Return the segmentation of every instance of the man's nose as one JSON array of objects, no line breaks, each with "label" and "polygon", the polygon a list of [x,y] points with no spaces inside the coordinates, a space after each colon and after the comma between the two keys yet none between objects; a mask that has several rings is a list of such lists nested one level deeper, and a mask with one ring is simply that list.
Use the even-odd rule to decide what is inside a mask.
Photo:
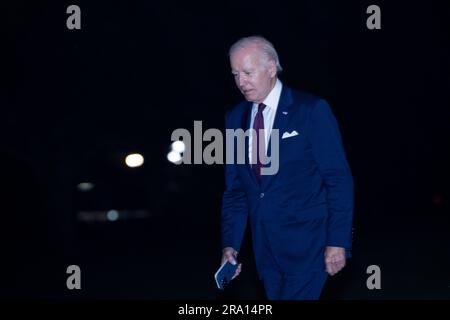
[{"label": "man's nose", "polygon": [[247,83],[247,79],[246,81],[245,77],[239,76],[238,79],[238,84],[240,88],[241,86],[241,88],[245,86]]}]

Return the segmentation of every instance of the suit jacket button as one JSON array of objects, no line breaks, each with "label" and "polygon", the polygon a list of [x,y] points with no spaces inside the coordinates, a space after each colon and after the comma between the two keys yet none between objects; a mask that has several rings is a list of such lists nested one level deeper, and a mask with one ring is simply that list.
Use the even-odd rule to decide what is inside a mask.
[{"label": "suit jacket button", "polygon": [[264,193],[260,193],[260,198],[263,198],[264,197]]}]

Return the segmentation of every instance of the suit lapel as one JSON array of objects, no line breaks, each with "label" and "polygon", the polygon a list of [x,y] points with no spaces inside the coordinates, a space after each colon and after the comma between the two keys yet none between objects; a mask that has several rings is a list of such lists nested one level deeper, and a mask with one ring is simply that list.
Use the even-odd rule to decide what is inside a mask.
[{"label": "suit lapel", "polygon": [[[275,117],[274,122],[272,129],[279,129],[279,143],[281,140],[281,134],[287,130],[285,130],[292,113],[291,111],[293,103],[292,93],[290,89],[285,86],[284,85],[281,93],[280,98]],[[274,176],[262,175],[261,178],[261,186],[264,188]],[[271,138],[269,140],[267,153],[269,157],[271,154],[271,147],[272,143]]]},{"label": "suit lapel", "polygon": [[[255,186],[255,187],[259,187],[259,184],[252,170],[251,171],[251,167],[248,156],[249,148],[249,137],[245,135],[245,171],[247,174],[249,178]],[[243,113],[242,117],[241,128],[245,131],[249,130],[251,121],[251,115],[253,103],[249,102],[248,102],[244,112]]]},{"label": "suit lapel", "polygon": [[[251,117],[252,105],[254,105],[250,102],[247,103],[247,108],[246,108],[242,117],[242,121],[241,128],[245,131],[249,129],[251,121]],[[247,135],[245,138],[245,164],[248,165],[249,165],[248,153],[249,143],[249,138]]]}]

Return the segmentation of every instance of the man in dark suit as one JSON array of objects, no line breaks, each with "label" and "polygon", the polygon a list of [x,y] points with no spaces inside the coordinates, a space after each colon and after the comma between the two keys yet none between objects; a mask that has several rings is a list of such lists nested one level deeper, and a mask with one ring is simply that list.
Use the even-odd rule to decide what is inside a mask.
[{"label": "man in dark suit", "polygon": [[[342,269],[350,255],[353,208],[353,180],[346,158],[337,123],[327,102],[310,94],[293,90],[282,84],[277,76],[281,69],[277,53],[270,42],[258,35],[241,39],[231,46],[229,54],[232,72],[237,86],[246,99],[226,114],[226,129],[252,129],[263,134],[250,134],[246,147],[245,163],[226,163],[226,189],[223,196],[222,217],[222,262],[238,263],[237,258],[248,221],[251,226],[253,247],[258,274],[263,282],[268,299],[318,299],[328,275],[334,275]],[[263,173],[264,166],[262,158],[270,154],[274,143],[278,143],[278,172],[268,175]],[[272,141],[271,133],[278,130],[279,141]],[[239,263],[234,278],[241,272],[242,267]],[[264,150],[260,154],[255,150]]]}]

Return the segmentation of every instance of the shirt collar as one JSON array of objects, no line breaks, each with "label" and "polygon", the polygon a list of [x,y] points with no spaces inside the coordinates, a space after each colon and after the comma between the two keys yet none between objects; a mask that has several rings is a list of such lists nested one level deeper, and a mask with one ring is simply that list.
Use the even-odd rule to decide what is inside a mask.
[{"label": "shirt collar", "polygon": [[[282,85],[281,81],[277,78],[275,85],[270,92],[263,102],[268,108],[276,110],[278,105],[281,94],[282,89]],[[258,104],[254,102],[253,107],[257,109]]]}]

